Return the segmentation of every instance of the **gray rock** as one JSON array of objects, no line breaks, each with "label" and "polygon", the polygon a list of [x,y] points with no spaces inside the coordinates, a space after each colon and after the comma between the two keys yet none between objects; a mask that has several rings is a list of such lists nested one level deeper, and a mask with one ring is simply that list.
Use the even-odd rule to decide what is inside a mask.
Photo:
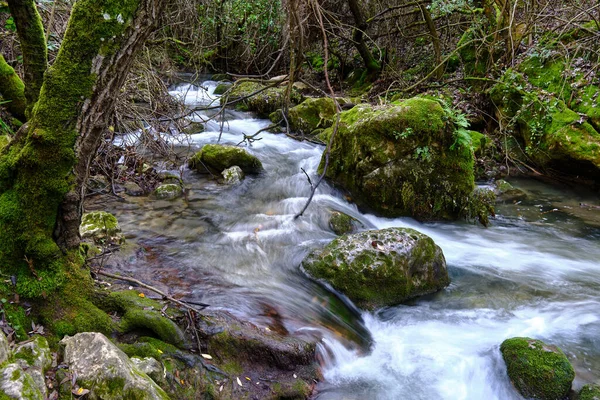
[{"label": "gray rock", "polygon": [[2,391],[8,398],[22,400],[43,400],[44,397],[38,388],[33,378],[29,374],[25,373],[18,363],[11,363],[0,368],[0,397],[2,397]]},{"label": "gray rock", "polygon": [[84,238],[92,238],[96,241],[100,241],[108,239],[119,242],[124,240],[121,234],[121,229],[115,216],[107,212],[101,211],[94,211],[83,215],[80,227],[80,235]]},{"label": "gray rock", "polygon": [[144,191],[137,183],[133,182],[128,182],[124,184],[124,189],[126,194],[132,196],[142,196],[144,193]]},{"label": "gray rock", "polygon": [[8,342],[6,337],[2,331],[0,331],[0,364],[4,363],[9,357],[10,355]]},{"label": "gray rock", "polygon": [[152,379],[157,383],[161,383],[165,381],[166,375],[166,371],[162,364],[154,358],[150,357],[141,358],[137,357],[132,357],[131,362],[141,371],[145,373]]},{"label": "gray rock", "polygon": [[65,337],[61,342],[64,347],[64,360],[71,372],[77,376],[77,383],[82,387],[90,389],[89,399],[114,400],[128,398],[134,398],[138,400],[160,400],[169,399],[166,393],[145,373],[139,370],[126,354],[103,335],[99,333],[87,333],[78,333],[72,337]]},{"label": "gray rock", "polygon": [[244,177],[244,174],[242,170],[239,166],[233,166],[231,167],[226,169],[221,172],[222,175],[224,179],[224,183],[227,184],[231,185],[236,184],[242,181]]},{"label": "gray rock", "polygon": [[47,389],[44,375],[47,369],[51,367],[52,361],[51,352],[46,338],[36,335],[33,339],[18,345],[14,351],[14,358],[16,363],[33,378],[34,381],[41,394],[45,397],[47,396]]},{"label": "gray rock", "polygon": [[410,298],[435,292],[447,286],[450,282],[443,253],[440,247],[435,244],[431,238],[415,230],[406,228],[390,228],[342,236],[332,242],[323,249],[314,251],[303,261],[302,266],[306,272],[318,279],[323,279],[350,298],[359,307],[369,309],[397,304]]},{"label": "gray rock", "polygon": [[162,184],[156,188],[153,194],[155,198],[166,200],[171,200],[175,199],[179,197],[183,194],[183,188],[178,184],[169,183],[167,184]]}]

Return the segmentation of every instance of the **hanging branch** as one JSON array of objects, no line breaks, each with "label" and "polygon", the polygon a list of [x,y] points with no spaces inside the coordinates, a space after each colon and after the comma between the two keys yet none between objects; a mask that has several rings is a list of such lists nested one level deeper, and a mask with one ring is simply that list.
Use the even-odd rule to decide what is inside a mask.
[{"label": "hanging branch", "polygon": [[312,0],[313,9],[317,17],[323,37],[324,53],[324,68],[325,80],[330,93],[330,96],[334,102],[336,109],[336,119],[333,126],[333,130],[328,142],[325,152],[325,161],[323,171],[319,178],[315,184],[312,188],[310,195],[306,203],[300,212],[295,215],[293,219],[296,219],[303,215],[310,204],[319,186],[323,180],[327,172],[330,159],[330,154],[333,141],[339,128],[341,108],[335,96],[335,93],[331,85],[329,77],[328,66],[327,68],[329,55],[327,34],[324,26],[323,19],[319,4],[316,0]]}]

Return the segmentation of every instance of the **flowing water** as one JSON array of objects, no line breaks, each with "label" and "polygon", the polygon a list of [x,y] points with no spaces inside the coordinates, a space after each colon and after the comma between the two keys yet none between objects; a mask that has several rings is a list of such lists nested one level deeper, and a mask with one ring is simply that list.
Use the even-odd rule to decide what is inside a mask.
[{"label": "flowing water", "polygon": [[[521,399],[508,380],[498,346],[506,337],[531,336],[557,345],[565,351],[577,371],[576,386],[600,380],[600,210],[580,207],[579,203],[600,204],[596,194],[569,191],[526,180],[512,182],[529,194],[521,203],[498,205],[498,215],[489,229],[466,223],[420,223],[408,218],[386,219],[362,213],[337,190],[325,183],[320,188],[304,217],[293,219],[306,201],[311,189],[304,171],[314,180],[324,147],[291,139],[282,134],[264,133],[246,149],[261,160],[266,171],[258,176],[250,176],[237,186],[225,186],[183,167],[175,172],[183,174],[187,190],[185,198],[173,201],[132,198],[101,205],[116,214],[130,242],[142,245],[119,269],[136,277],[153,282],[176,296],[226,310],[264,326],[298,335],[318,336],[325,381],[319,385],[317,399]],[[430,235],[444,251],[452,281],[447,290],[400,305],[368,313],[355,309],[349,301],[305,277],[297,267],[310,250],[320,248],[336,237],[327,225],[331,210],[344,212],[359,220],[366,229],[409,226]],[[195,150],[207,143],[239,143],[243,137],[269,125],[269,121],[254,119],[250,114],[228,111],[224,118],[208,122],[206,131],[185,138]],[[203,89],[185,84],[171,92],[191,105],[217,103],[212,82],[206,82]],[[205,114],[195,114],[194,120],[205,120]]]}]

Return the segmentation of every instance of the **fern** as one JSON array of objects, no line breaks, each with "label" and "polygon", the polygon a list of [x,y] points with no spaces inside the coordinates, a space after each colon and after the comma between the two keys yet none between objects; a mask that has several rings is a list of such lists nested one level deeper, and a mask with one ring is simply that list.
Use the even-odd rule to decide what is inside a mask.
[{"label": "fern", "polygon": [[447,119],[454,125],[453,137],[454,141],[450,148],[452,150],[463,147],[467,147],[472,148],[472,144],[471,137],[468,131],[470,124],[465,114],[455,108],[447,101],[443,99],[438,99],[439,102],[443,109]]}]

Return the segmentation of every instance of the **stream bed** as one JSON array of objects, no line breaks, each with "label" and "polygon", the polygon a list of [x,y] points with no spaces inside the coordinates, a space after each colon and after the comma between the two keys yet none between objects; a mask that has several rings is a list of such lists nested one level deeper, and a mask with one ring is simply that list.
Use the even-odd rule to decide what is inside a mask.
[{"label": "stream bed", "polygon": [[[246,149],[261,160],[266,172],[230,187],[184,168],[172,172],[183,175],[187,196],[173,201],[155,200],[145,197],[126,197],[126,201],[90,202],[88,208],[100,208],[115,214],[129,242],[140,246],[118,270],[164,289],[174,296],[227,310],[262,327],[268,326],[297,335],[319,336],[324,380],[318,387],[317,399],[502,399],[521,399],[507,377],[498,347],[505,338],[527,335],[560,346],[576,368],[575,388],[600,380],[600,210],[581,208],[580,203],[600,205],[597,194],[558,188],[530,180],[515,180],[511,183],[529,195],[519,203],[498,204],[497,215],[488,229],[464,222],[423,224],[409,218],[388,219],[362,213],[334,187],[323,182],[303,218],[293,219],[311,192],[304,170],[315,182],[316,170],[325,147],[266,132]],[[371,312],[356,310],[349,301],[307,278],[299,270],[299,263],[312,250],[323,246],[336,237],[327,224],[333,210],[344,212],[360,221],[364,228],[412,227],[432,237],[445,254],[452,283],[444,291],[408,303]],[[227,111],[221,135],[219,120],[206,123],[206,130],[181,140],[196,150],[207,143],[235,144],[271,123],[246,113]],[[172,91],[190,104],[206,104],[219,99],[211,95],[216,83],[206,82],[200,87],[182,85]]]}]

